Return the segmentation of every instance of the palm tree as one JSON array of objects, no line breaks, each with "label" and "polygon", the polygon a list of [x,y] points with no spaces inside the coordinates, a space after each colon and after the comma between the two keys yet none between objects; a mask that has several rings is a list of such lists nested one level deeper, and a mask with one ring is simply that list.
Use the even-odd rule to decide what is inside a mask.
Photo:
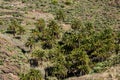
[{"label": "palm tree", "polygon": [[41,61],[43,61],[43,60],[45,57],[45,52],[41,50],[34,50],[32,53],[32,57],[34,57]]},{"label": "palm tree", "polygon": [[25,30],[22,26],[18,26],[18,29],[16,30],[18,35],[19,33],[20,35],[24,34]]},{"label": "palm tree", "polygon": [[[89,65],[90,61],[89,57],[86,52],[81,50],[82,49],[77,48],[79,49],[74,49],[71,53],[71,55],[70,53],[68,58],[71,63],[72,61],[71,65],[68,66],[69,72],[69,73],[73,73],[75,77],[76,74],[77,76],[80,75],[86,74],[90,72],[90,66]],[[67,62],[66,64],[68,64]],[[70,66],[70,67],[69,68],[69,66]]]},{"label": "palm tree", "polygon": [[63,65],[58,63],[54,65],[52,72],[52,76],[55,76],[59,79],[64,79],[67,75],[67,71],[68,71],[66,67]]},{"label": "palm tree", "polygon": [[78,19],[74,19],[71,24],[71,28],[75,30],[82,30],[84,25],[83,25],[82,21],[81,21]]},{"label": "palm tree", "polygon": [[117,55],[119,53],[120,49],[120,32],[115,33],[117,34],[116,39],[116,49],[115,50]]},{"label": "palm tree", "polygon": [[25,73],[21,75],[21,76],[20,80],[43,80],[41,73],[39,70],[32,69],[31,68],[29,72],[25,74]]},{"label": "palm tree", "polygon": [[42,19],[40,19],[34,24],[36,24],[36,28],[40,31],[39,32],[43,31],[43,29],[44,29],[46,25],[45,20],[41,18]]},{"label": "palm tree", "polygon": [[65,14],[63,10],[58,10],[56,13],[56,19],[63,21],[64,21],[66,16],[65,15]]},{"label": "palm tree", "polygon": [[39,40],[41,36],[40,32],[36,29],[32,29],[31,36],[36,42],[39,41]]},{"label": "palm tree", "polygon": [[72,4],[74,2],[71,0],[65,0],[65,4],[68,5]]},{"label": "palm tree", "polygon": [[19,35],[24,34],[25,30],[17,20],[11,20],[11,22],[8,28],[7,27],[7,32],[10,33],[11,33],[15,36],[17,34],[21,34]]},{"label": "palm tree", "polygon": [[60,35],[60,30],[61,26],[58,25],[57,22],[56,22],[53,20],[49,22],[51,23],[48,24],[48,27],[51,32],[51,36],[53,36],[53,39],[58,39]]},{"label": "palm tree", "polygon": [[54,4],[54,5],[58,3],[58,0],[51,0],[52,4]]},{"label": "palm tree", "polygon": [[9,25],[9,27],[7,29],[7,33],[9,33],[13,34],[14,37],[16,33],[16,29],[15,26],[11,25]]},{"label": "palm tree", "polygon": [[28,48],[29,46],[29,48],[32,52],[33,47],[35,47],[35,40],[31,37],[30,36],[25,44]]},{"label": "palm tree", "polygon": [[11,22],[8,28],[7,27],[7,31],[11,33],[15,36],[17,27],[19,26],[19,22],[18,24],[17,20],[11,20]]}]

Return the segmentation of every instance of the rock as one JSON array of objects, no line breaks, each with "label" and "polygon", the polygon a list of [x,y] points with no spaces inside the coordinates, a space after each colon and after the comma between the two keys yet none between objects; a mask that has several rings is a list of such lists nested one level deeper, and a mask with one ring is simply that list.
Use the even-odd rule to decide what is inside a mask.
[{"label": "rock", "polygon": [[19,77],[11,73],[7,74],[0,75],[0,80],[20,80]]}]

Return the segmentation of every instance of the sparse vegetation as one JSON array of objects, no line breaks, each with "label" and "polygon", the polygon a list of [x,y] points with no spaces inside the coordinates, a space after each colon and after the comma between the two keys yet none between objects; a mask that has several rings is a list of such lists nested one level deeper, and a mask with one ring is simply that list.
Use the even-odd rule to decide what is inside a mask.
[{"label": "sparse vegetation", "polygon": [[11,22],[9,26],[10,27],[8,27],[6,32],[9,33],[13,34],[15,36],[17,34],[21,34],[19,35],[24,34],[25,30],[17,20],[11,20]]},{"label": "sparse vegetation", "polygon": [[21,76],[21,80],[43,80],[41,75],[40,71],[32,69],[26,74],[22,74]]}]

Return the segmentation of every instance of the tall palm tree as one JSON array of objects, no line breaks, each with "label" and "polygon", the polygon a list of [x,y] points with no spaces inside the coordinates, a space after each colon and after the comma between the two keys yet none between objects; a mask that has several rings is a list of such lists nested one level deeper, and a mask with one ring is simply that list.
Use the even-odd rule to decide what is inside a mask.
[{"label": "tall palm tree", "polygon": [[31,37],[30,36],[25,44],[28,48],[29,46],[30,51],[32,51],[35,46],[35,40]]},{"label": "tall palm tree", "polygon": [[37,49],[38,50],[34,50],[32,53],[32,57],[34,57],[41,61],[43,61],[43,58],[45,58],[45,52],[42,50]]},{"label": "tall palm tree", "polygon": [[41,18],[42,19],[40,19],[35,23],[36,25],[36,27],[39,31],[40,32],[44,29],[46,25],[45,20]]},{"label": "tall palm tree", "polygon": [[[78,49],[74,49],[71,53],[70,55],[69,53],[69,58],[68,58],[70,62],[73,62],[71,64],[67,63],[66,64],[70,65],[68,66],[69,72],[74,74],[74,76],[77,75],[81,75],[86,74],[90,72],[90,66],[89,65],[90,61],[89,56],[85,53],[87,52],[83,51],[79,48]],[[69,68],[69,66],[70,66],[70,67]]]},{"label": "tall palm tree", "polygon": [[18,26],[17,30],[16,30],[18,35],[19,33],[21,35],[25,33],[25,29],[21,26]]},{"label": "tall palm tree", "polygon": [[40,32],[36,29],[32,29],[31,34],[31,36],[36,42],[39,41],[39,40],[41,36]]},{"label": "tall palm tree", "polygon": [[84,25],[83,25],[82,21],[81,21],[78,19],[74,19],[71,24],[71,28],[75,30],[82,30]]},{"label": "tall palm tree", "polygon": [[21,76],[20,80],[43,80],[41,73],[39,70],[31,69],[30,70],[26,75],[25,73],[21,75]]},{"label": "tall palm tree", "polygon": [[8,32],[11,33],[15,36],[17,34],[21,34],[19,35],[24,34],[25,30],[17,20],[11,20],[11,22],[8,28],[7,29]]},{"label": "tall palm tree", "polygon": [[58,25],[56,21],[52,20],[51,20],[47,27],[48,27],[51,32],[51,37],[52,35],[54,40],[54,38],[57,39],[58,39],[60,35],[60,32],[61,26]]},{"label": "tall palm tree", "polygon": [[64,21],[66,16],[65,15],[65,14],[63,10],[58,10],[56,13],[56,19],[63,21]]}]

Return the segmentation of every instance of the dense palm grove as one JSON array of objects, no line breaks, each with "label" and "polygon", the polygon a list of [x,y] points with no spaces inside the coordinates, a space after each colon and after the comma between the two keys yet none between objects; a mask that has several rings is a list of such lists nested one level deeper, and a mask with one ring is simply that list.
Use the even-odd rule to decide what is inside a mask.
[{"label": "dense palm grove", "polygon": [[[107,10],[109,13],[109,8],[105,7],[103,7],[103,13],[96,12],[95,14],[94,10],[93,7],[92,7],[88,5],[88,7],[91,11],[87,10],[87,8],[81,7],[84,5],[79,5],[79,2],[71,0],[67,0],[63,1],[56,0],[46,1],[48,0],[41,1],[43,0],[38,0],[35,4],[35,9],[40,9],[44,12],[50,12],[53,14],[55,14],[55,18],[47,21],[45,19],[41,18],[35,21],[34,26],[36,27],[33,29],[27,30],[21,25],[22,23],[23,22],[17,19],[11,19],[9,22],[8,28],[6,29],[5,33],[14,35],[13,36],[13,38],[20,40],[23,36],[22,35],[29,33],[29,35],[27,35],[27,41],[25,41],[24,46],[28,48],[30,50],[22,53],[26,53],[30,55],[28,62],[28,64],[30,62],[30,64],[31,69],[26,73],[24,73],[20,74],[20,79],[23,80],[53,80],[48,78],[52,77],[56,77],[58,80],[62,80],[71,77],[77,76],[81,76],[87,74],[95,73],[104,71],[106,68],[120,63],[120,55],[119,57],[120,49],[120,30],[119,28],[115,29],[113,26],[116,24],[119,24],[118,20],[108,15]],[[111,7],[111,5],[116,8],[117,10],[119,6],[117,0],[115,0],[117,5],[117,6],[113,4],[108,4],[106,0],[105,1],[101,0],[96,0],[96,3],[94,1],[90,0],[85,0],[86,2],[89,1],[97,6],[96,4],[104,2],[104,4]],[[35,69],[38,68],[41,64],[42,66],[42,62],[49,62],[49,66],[45,67],[45,75],[42,76],[42,74],[39,70]],[[67,24],[71,25],[69,30],[64,30],[62,24]],[[22,3],[31,3],[34,1],[32,0],[22,0]],[[94,16],[94,21],[87,19],[93,16]],[[49,6],[47,5],[48,9],[43,8],[47,6],[45,4],[52,4]],[[115,59],[110,60],[112,59],[110,58],[114,56],[115,56]],[[73,9],[68,7],[72,5],[73,5]],[[33,63],[29,61],[33,59]],[[67,8],[65,8],[66,6],[67,4]],[[31,6],[30,8],[27,9],[31,9]]]},{"label": "dense palm grove", "polygon": [[[86,74],[93,72],[91,71],[95,72],[94,68],[98,63],[106,61],[110,57],[115,54],[118,54],[120,47],[120,32],[115,31],[111,28],[110,27],[100,28],[94,25],[90,22],[86,22],[84,23],[78,19],[73,19],[75,20],[71,22],[71,27],[72,29],[68,31],[63,31],[60,25],[54,20],[49,21],[49,22],[47,25],[44,19],[40,19],[35,23],[36,27],[36,28],[31,30],[31,34],[27,41],[25,45],[30,48],[31,52],[30,52],[33,59],[37,59],[39,61],[51,61],[49,62],[53,65],[47,67],[46,69],[46,73],[45,78],[47,79],[48,76],[54,76],[58,78],[59,79],[63,79],[68,77],[85,75]],[[24,28],[19,28],[21,27],[17,25],[17,22],[11,22],[11,24],[15,26],[12,26],[10,25],[7,31],[11,33],[12,32],[14,36],[19,32],[20,34],[23,33],[24,35],[23,29]],[[31,79],[22,76],[22,80],[31,80],[32,78],[31,76]],[[38,43],[40,43],[40,48],[37,48],[36,50],[36,46],[34,46]],[[39,72],[35,72],[35,74],[34,74],[34,70],[32,70],[34,75],[38,73]],[[32,76],[31,74],[27,74]]]}]

